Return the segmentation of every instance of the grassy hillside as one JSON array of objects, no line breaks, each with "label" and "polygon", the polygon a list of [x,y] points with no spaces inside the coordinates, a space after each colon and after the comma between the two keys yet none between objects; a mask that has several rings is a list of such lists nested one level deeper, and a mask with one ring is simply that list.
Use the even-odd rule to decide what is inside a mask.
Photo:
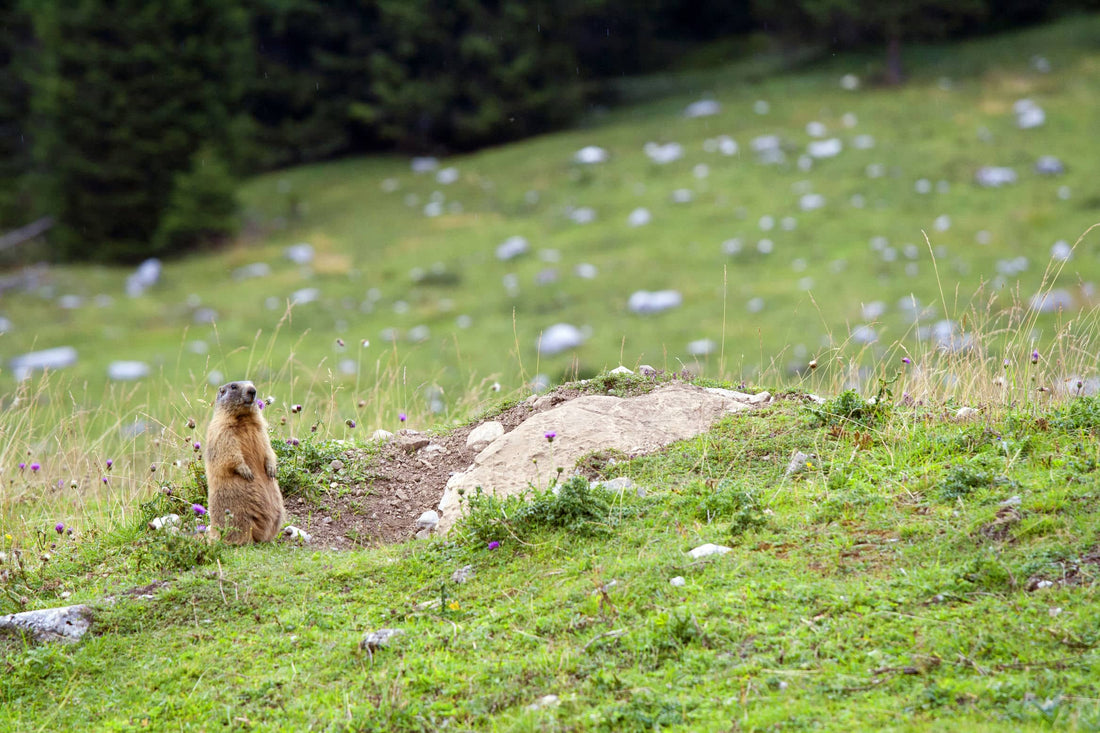
[{"label": "grassy hillside", "polygon": [[[137,520],[103,535],[55,536],[49,563],[39,563],[27,548],[27,569],[6,579],[4,607],[20,592],[35,606],[84,601],[97,605],[93,633],[74,646],[25,646],[17,640],[0,641],[0,726],[12,730],[608,730],[759,730],[779,728],[906,730],[1095,730],[1100,721],[1096,616],[1100,558],[1096,504],[1100,401],[1085,397],[1062,409],[1001,410],[961,424],[937,406],[873,404],[850,394],[819,408],[793,394],[765,409],[728,417],[707,435],[677,445],[662,455],[590,466],[599,477],[630,476],[636,485],[614,493],[542,495],[532,512],[511,503],[481,501],[468,524],[450,537],[349,553],[279,545],[228,550],[150,533]],[[359,649],[364,634],[384,628],[404,631],[387,647]],[[706,541],[730,546],[726,554],[695,561],[686,552]],[[796,450],[814,454],[803,471],[787,475],[788,459]],[[206,564],[184,573],[197,547]]]},{"label": "grassy hillside", "polygon": [[[50,267],[28,286],[0,293],[3,356],[69,344],[79,351],[77,365],[17,383],[7,360],[0,368],[0,613],[78,602],[97,604],[94,632],[74,647],[38,646],[0,637],[0,729],[575,730],[940,729],[1100,728],[1096,621],[1098,605],[1097,439],[1095,286],[1100,268],[1100,188],[1090,166],[1100,125],[1100,16],[956,46],[909,49],[911,81],[899,90],[874,85],[877,58],[844,55],[778,74],[775,59],[624,84],[631,106],[593,113],[583,128],[440,162],[457,174],[415,173],[406,159],[349,160],[266,175],[243,185],[248,232],[225,250],[166,263],[161,283],[133,300],[123,293],[127,269]],[[643,489],[562,501],[544,493],[533,510],[484,500],[469,524],[451,538],[342,552],[283,544],[237,550],[147,531],[149,518],[203,498],[194,465],[216,380],[248,376],[274,399],[266,410],[295,512],[315,517],[355,508],[358,490],[378,493],[377,450],[337,475],[330,462],[380,428],[440,429],[528,395],[536,382],[591,375],[620,363],[697,372],[707,383],[765,385],[785,398],[656,456],[590,462],[594,477],[629,477]],[[538,354],[538,337],[557,322],[577,326],[586,341],[557,355]],[[679,290],[681,306],[646,316],[627,308],[634,291]],[[135,382],[106,382],[109,362],[146,360],[153,374]],[[406,632],[390,648],[359,650],[363,634],[386,626]],[[1017,181],[994,189],[975,183],[982,166],[1010,167]],[[1029,98],[1044,114],[1043,125],[1021,130],[1013,106]],[[751,141],[775,134],[784,162],[762,163]],[[645,154],[647,144],[680,143],[683,157],[660,165]],[[512,236],[527,238],[529,253],[501,262],[494,250]],[[696,562],[685,553],[705,541],[730,545],[730,553]],[[720,103],[718,115],[687,119],[682,111],[703,97]],[[573,156],[588,144],[607,150],[607,162],[583,166]],[[802,162],[810,145],[836,139],[840,154]],[[1066,170],[1047,176],[1034,169],[1040,156],[1057,155]],[[297,266],[283,252],[309,242],[315,259]],[[794,451],[813,454],[804,472],[785,474]],[[1062,299],[1061,311],[1039,313],[1034,296]],[[605,375],[587,389],[637,388]],[[711,354],[692,356],[690,342],[710,339]],[[811,403],[808,391],[834,397],[825,409]],[[649,224],[629,225],[637,208],[649,210]],[[975,420],[957,420],[959,407],[977,408]]]}]

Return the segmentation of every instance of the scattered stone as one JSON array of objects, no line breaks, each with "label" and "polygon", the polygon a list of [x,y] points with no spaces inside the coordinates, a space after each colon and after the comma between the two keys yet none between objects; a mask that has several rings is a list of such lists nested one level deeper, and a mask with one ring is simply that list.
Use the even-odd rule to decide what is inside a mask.
[{"label": "scattered stone", "polygon": [[400,446],[404,449],[406,453],[413,453],[429,445],[431,441],[426,437],[422,437],[418,435],[401,435],[398,440]]},{"label": "scattered stone", "polygon": [[457,569],[452,573],[451,579],[452,583],[458,584],[462,584],[468,581],[474,574],[474,568],[472,564],[468,564]]},{"label": "scattered stone", "polygon": [[841,88],[848,91],[855,91],[859,89],[860,85],[860,78],[854,74],[849,73],[841,77],[840,84]]},{"label": "scattered stone", "polygon": [[1030,99],[1021,99],[1014,103],[1013,110],[1016,116],[1017,126],[1021,129],[1031,129],[1042,126],[1045,122],[1045,111],[1036,103]]},{"label": "scattered stone", "polygon": [[344,469],[345,465],[343,461],[339,459],[333,459],[330,464],[330,469],[335,472],[340,471]]},{"label": "scattered stone", "polygon": [[594,209],[590,207],[580,207],[568,210],[567,215],[574,223],[581,224],[586,224],[590,223],[596,219],[596,213]]},{"label": "scattered stone", "polygon": [[155,518],[148,523],[149,528],[155,531],[174,526],[178,526],[180,523],[180,515],[173,513]]},{"label": "scattered stone", "polygon": [[291,305],[301,305],[313,302],[319,300],[321,294],[319,289],[315,287],[308,287],[296,291],[291,294],[290,299]]},{"label": "scattered stone", "polygon": [[979,411],[971,407],[965,406],[960,408],[955,412],[953,417],[956,422],[965,422],[975,420],[979,415]]},{"label": "scattered stone", "polygon": [[138,361],[115,361],[108,364],[108,378],[114,381],[129,381],[143,378],[148,376],[150,372],[150,368],[148,364]]},{"label": "scattered stone", "polygon": [[700,339],[688,343],[687,348],[688,353],[692,356],[706,356],[713,353],[717,350],[717,345],[712,339]]},{"label": "scattered stone", "polygon": [[800,199],[799,204],[801,211],[813,211],[824,207],[826,202],[823,195],[814,193],[804,194]]},{"label": "scattered stone", "polygon": [[399,629],[384,628],[367,633],[359,643],[359,649],[371,652],[377,651],[380,648],[389,646],[394,639],[405,634],[405,630]]},{"label": "scattered stone", "polygon": [[978,185],[984,187],[993,187],[993,188],[1016,183],[1018,179],[1017,173],[1012,168],[999,166],[984,166],[979,168],[975,175],[975,180]]},{"label": "scattered stone", "polygon": [[785,472],[785,476],[789,477],[806,470],[808,464],[817,459],[816,453],[805,453],[801,451],[796,451],[789,463]]},{"label": "scattered stone", "polygon": [[1041,313],[1050,313],[1067,312],[1074,309],[1074,298],[1068,290],[1059,288],[1035,294],[1030,298],[1029,307],[1034,311]]},{"label": "scattered stone", "polygon": [[539,354],[550,356],[579,347],[585,342],[585,336],[579,328],[570,324],[560,323],[551,326],[542,333],[536,344]]},{"label": "scattered stone", "polygon": [[433,510],[427,510],[416,520],[416,528],[419,530],[426,530],[429,532],[434,531],[438,526],[440,518],[438,513]]},{"label": "scattered stone", "polygon": [[312,535],[301,529],[292,525],[287,525],[282,532],[283,536],[293,540],[297,540],[305,544],[310,544],[312,540]]},{"label": "scattered stone", "polygon": [[259,262],[243,266],[233,271],[233,278],[238,281],[243,280],[267,277],[271,274],[271,268],[267,263]]},{"label": "scattered stone", "polygon": [[9,363],[12,371],[16,379],[21,381],[27,378],[35,371],[52,370],[73,366],[77,361],[77,350],[70,346],[63,346],[28,353],[12,358]]},{"label": "scattered stone", "polygon": [[436,181],[442,185],[449,185],[457,181],[461,175],[456,167],[448,167],[438,171],[436,175]]},{"label": "scattered stone", "polygon": [[825,140],[811,142],[807,147],[807,154],[816,159],[832,158],[838,155],[842,152],[843,148],[841,141],[837,138],[832,138]]},{"label": "scattered stone", "polygon": [[681,144],[673,142],[662,145],[654,142],[647,142],[643,148],[646,155],[655,163],[661,165],[669,163],[679,159],[683,156],[683,148]]},{"label": "scattered stone", "polygon": [[1019,495],[1015,495],[999,503],[999,506],[1006,507],[1013,507],[1021,505],[1022,499]]},{"label": "scattered stone", "polygon": [[466,443],[467,447],[472,447],[490,443],[494,440],[503,435],[505,431],[502,423],[495,421],[487,421],[478,426],[468,434]]},{"label": "scattered stone", "polygon": [[807,134],[811,137],[819,138],[824,137],[827,133],[827,129],[825,125],[819,121],[812,121],[807,124],[805,129]]},{"label": "scattered stone", "polygon": [[314,249],[309,243],[299,243],[288,247],[284,251],[284,256],[293,263],[299,265],[307,265],[312,263],[315,254]]},{"label": "scattered stone", "polygon": [[508,238],[496,248],[495,254],[497,259],[501,261],[506,261],[514,259],[529,252],[529,245],[528,240],[524,237],[515,235]]},{"label": "scattered stone", "polygon": [[127,294],[131,297],[137,297],[159,282],[162,271],[162,265],[160,260],[156,258],[151,258],[142,262],[131,275],[127,278],[125,287]]},{"label": "scattered stone", "polygon": [[609,374],[616,375],[624,374],[629,375],[635,373],[628,368],[622,365],[621,365],[610,371]]},{"label": "scattered stone", "polygon": [[31,637],[39,642],[54,642],[73,643],[79,640],[89,629],[92,621],[92,609],[83,603],[64,607],[35,610],[0,616],[0,630],[14,631]]},{"label": "scattered stone", "polygon": [[558,696],[553,694],[548,694],[541,697],[533,703],[527,706],[527,711],[535,711],[552,707],[556,707],[560,704],[560,700]]},{"label": "scattered stone", "polygon": [[697,560],[714,555],[721,555],[733,551],[730,547],[711,543],[707,543],[693,549],[688,553],[692,558]]},{"label": "scattered stone", "polygon": [[1034,167],[1036,174],[1048,176],[1055,176],[1062,175],[1065,171],[1065,167],[1061,160],[1055,156],[1045,155],[1038,158]]},{"label": "scattered stone", "polygon": [[682,304],[682,294],[676,290],[647,291],[641,290],[635,292],[630,296],[627,306],[630,311],[637,314],[652,314],[678,307]]},{"label": "scattered stone", "polygon": [[410,164],[411,172],[418,174],[427,173],[436,170],[439,165],[439,160],[431,156],[418,156],[411,159]]},{"label": "scattered stone", "polygon": [[635,487],[634,481],[628,477],[616,477],[616,478],[598,483],[602,488],[610,492],[621,492],[629,490]]},{"label": "scattered stone", "polygon": [[682,114],[686,118],[697,118],[716,115],[720,113],[722,107],[716,100],[704,99],[689,104]]},{"label": "scattered stone", "polygon": [[669,582],[673,587],[682,587],[686,585],[686,581],[684,577],[680,576],[677,576],[670,579]]},{"label": "scattered stone", "polygon": [[652,218],[651,214],[648,209],[642,207],[638,207],[631,212],[627,220],[628,225],[632,227],[637,227],[644,226],[650,223]]},{"label": "scattered stone", "polygon": [[586,146],[575,153],[573,160],[577,163],[587,165],[602,163],[606,162],[609,158],[608,152],[604,149],[598,146]]}]

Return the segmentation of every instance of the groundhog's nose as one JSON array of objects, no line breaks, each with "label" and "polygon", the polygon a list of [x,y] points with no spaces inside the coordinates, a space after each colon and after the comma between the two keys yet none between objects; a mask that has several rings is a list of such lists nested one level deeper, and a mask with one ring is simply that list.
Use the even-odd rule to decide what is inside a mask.
[{"label": "groundhog's nose", "polygon": [[249,387],[244,391],[250,401],[254,400],[256,395],[257,391],[255,387]]}]

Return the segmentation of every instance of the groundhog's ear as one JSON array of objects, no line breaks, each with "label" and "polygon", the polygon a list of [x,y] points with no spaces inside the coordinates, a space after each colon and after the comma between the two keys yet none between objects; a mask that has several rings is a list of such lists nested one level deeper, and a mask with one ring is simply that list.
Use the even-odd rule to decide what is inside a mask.
[{"label": "groundhog's ear", "polygon": [[219,388],[218,393],[219,396],[223,396],[226,392],[226,388],[227,387],[223,386]]}]

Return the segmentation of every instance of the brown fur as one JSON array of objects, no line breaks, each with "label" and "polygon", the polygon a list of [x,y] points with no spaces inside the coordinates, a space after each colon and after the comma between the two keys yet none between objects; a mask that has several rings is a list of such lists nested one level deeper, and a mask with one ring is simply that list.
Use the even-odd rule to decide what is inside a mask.
[{"label": "brown fur", "polygon": [[219,387],[213,418],[207,430],[204,458],[208,488],[209,520],[212,528],[222,530],[224,540],[234,545],[273,540],[284,524],[285,510],[282,495],[276,479],[276,458],[269,440],[266,421],[256,404],[256,387],[249,381],[236,381]]}]

